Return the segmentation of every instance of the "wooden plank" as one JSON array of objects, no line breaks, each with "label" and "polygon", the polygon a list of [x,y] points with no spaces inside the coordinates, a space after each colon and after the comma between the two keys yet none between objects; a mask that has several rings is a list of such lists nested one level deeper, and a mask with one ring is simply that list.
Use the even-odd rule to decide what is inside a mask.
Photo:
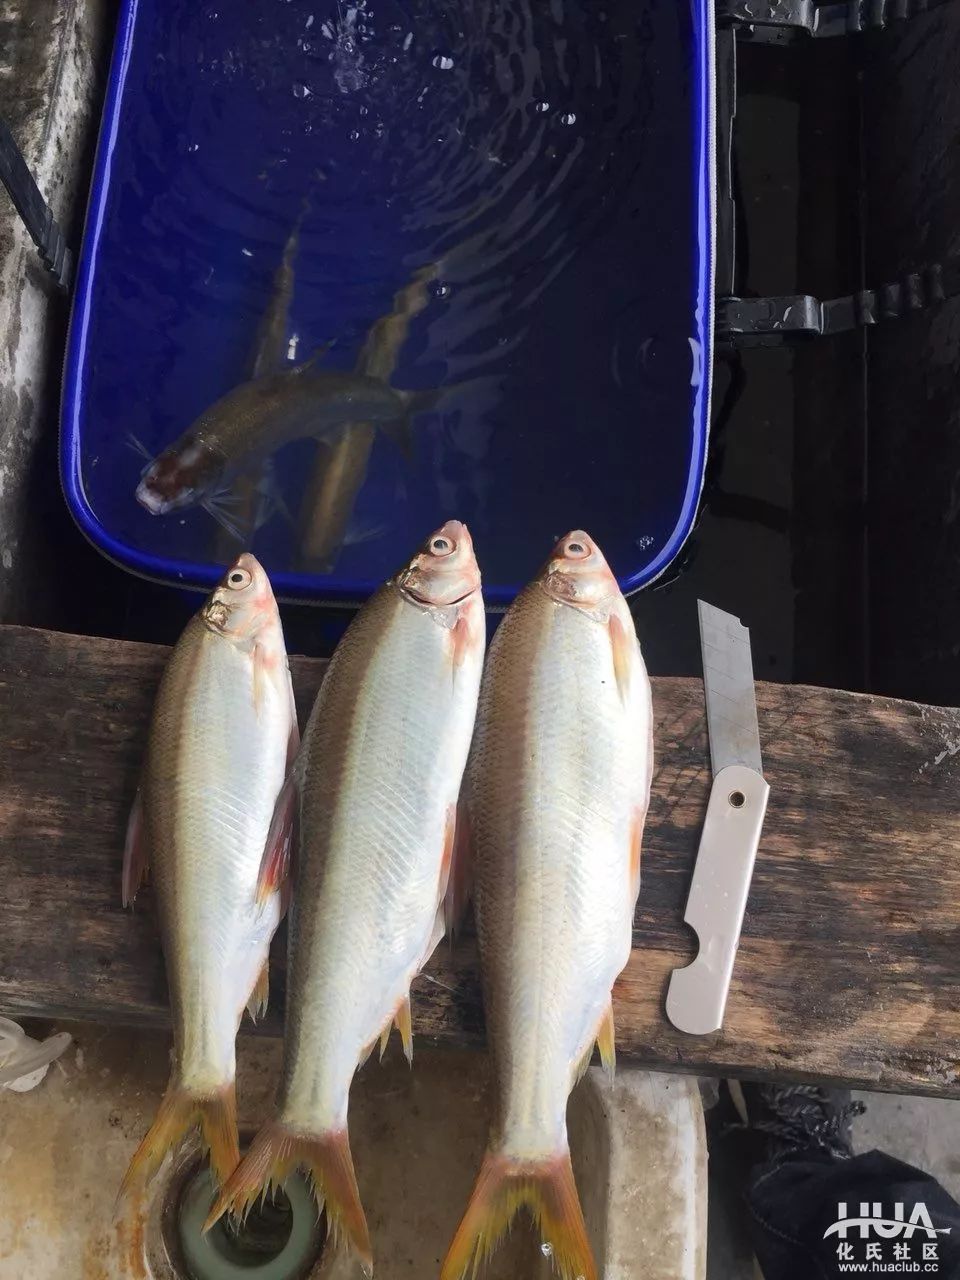
[{"label": "wooden plank", "polygon": [[[761,731],[771,800],[723,1032],[699,1039],[672,1030],[661,1012],[669,972],[694,954],[682,914],[710,780],[700,682],[665,678],[654,682],[658,758],[632,959],[615,992],[620,1053],[652,1066],[766,1078],[827,1078],[865,1087],[960,1096],[960,713],[821,689],[770,685],[758,686]],[[165,984],[149,887],[130,913],[119,907],[120,861],[127,810],[134,792],[152,700],[167,651],[159,647],[0,627],[0,873],[4,892],[0,926],[0,1010],[13,1015],[63,1016],[133,1024],[162,1024],[166,1019]],[[452,951],[444,945],[414,989],[415,1028],[421,1035],[480,1043],[482,1024],[475,946],[470,932]],[[305,716],[322,675],[323,662],[296,657],[292,662],[300,712]],[[276,946],[269,1033],[281,1030],[283,945]]]}]

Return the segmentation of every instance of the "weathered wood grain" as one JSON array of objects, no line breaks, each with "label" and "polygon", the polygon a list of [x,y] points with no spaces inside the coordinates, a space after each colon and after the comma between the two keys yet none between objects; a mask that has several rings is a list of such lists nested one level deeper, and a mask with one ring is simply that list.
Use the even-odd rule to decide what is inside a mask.
[{"label": "weathered wood grain", "polygon": [[[840,692],[760,684],[758,696],[765,765],[772,793],[723,1032],[691,1038],[671,1029],[661,1010],[669,971],[693,957],[693,942],[681,918],[710,781],[700,682],[665,678],[654,682],[658,758],[632,959],[615,992],[620,1053],[653,1066],[769,1078],[826,1078],[875,1088],[960,1096],[960,713]],[[44,1015],[157,1025],[167,1020],[165,984],[149,885],[131,913],[120,908],[120,862],[127,811],[133,795],[154,691],[168,651],[159,647],[0,627],[0,1010],[13,1015]],[[475,948],[470,930],[452,952],[444,944],[414,989],[415,1029],[426,1036],[481,1042],[482,1022]],[[322,661],[292,660],[299,707],[305,716],[323,672]],[[275,945],[270,1033],[282,1028],[283,945]]]}]

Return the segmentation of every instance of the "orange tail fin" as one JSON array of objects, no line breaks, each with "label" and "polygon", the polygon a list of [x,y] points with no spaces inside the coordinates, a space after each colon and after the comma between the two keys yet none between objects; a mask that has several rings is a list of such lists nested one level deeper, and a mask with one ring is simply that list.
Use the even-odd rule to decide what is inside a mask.
[{"label": "orange tail fin", "polygon": [[443,1265],[440,1280],[460,1280],[472,1266],[472,1275],[492,1253],[521,1208],[527,1207],[544,1241],[551,1247],[555,1269],[563,1280],[597,1280],[597,1273],[575,1184],[569,1153],[564,1152],[547,1160],[519,1162],[503,1155],[487,1152],[469,1204]]},{"label": "orange tail fin", "polygon": [[194,1126],[199,1125],[204,1143],[209,1150],[211,1167],[220,1184],[225,1183],[239,1162],[235,1083],[231,1082],[218,1091],[204,1095],[193,1094],[174,1082],[167,1089],[153,1124],[141,1142],[131,1161],[120,1187],[118,1202],[123,1200],[133,1189],[146,1187],[159,1169],[167,1155]]},{"label": "orange tail fin", "polygon": [[337,1243],[343,1238],[354,1251],[367,1274],[371,1276],[373,1267],[371,1242],[357,1183],[346,1130],[315,1135],[298,1133],[275,1121],[261,1128],[248,1152],[229,1180],[212,1208],[204,1227],[206,1231],[227,1211],[243,1217],[260,1194],[273,1185],[280,1185],[295,1169],[302,1168],[310,1175],[318,1204],[326,1209],[328,1228]]}]

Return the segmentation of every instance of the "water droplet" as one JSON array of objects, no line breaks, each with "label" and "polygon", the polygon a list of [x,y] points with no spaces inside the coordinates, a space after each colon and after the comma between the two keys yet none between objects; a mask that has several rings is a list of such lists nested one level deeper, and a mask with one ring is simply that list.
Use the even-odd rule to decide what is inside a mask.
[{"label": "water droplet", "polygon": [[311,91],[308,86],[300,82],[295,82],[292,88],[293,95],[299,99],[304,99],[311,95]]},{"label": "water droplet", "polygon": [[252,258],[253,254],[251,250],[245,247],[244,246],[241,250],[242,255],[248,258]]},{"label": "water droplet", "polygon": [[453,68],[454,64],[454,59],[450,56],[446,54],[437,54],[432,61],[432,65],[436,68],[444,70],[449,70]]},{"label": "water droplet", "polygon": [[435,297],[443,299],[450,297],[452,293],[452,289],[449,284],[441,282],[436,282],[433,287],[433,292]]},{"label": "water droplet", "polygon": [[544,1257],[551,1257],[553,1253],[553,1246],[547,1241],[541,1243],[540,1250]]},{"label": "water droplet", "polygon": [[359,108],[359,115],[364,118],[369,112],[369,108],[365,105],[361,105]]},{"label": "water droplet", "polygon": [[566,126],[570,126],[576,123],[577,117],[574,112],[565,112],[560,117],[560,122]]},{"label": "water droplet", "polygon": [[196,153],[199,149],[199,144],[195,142],[188,145],[187,150],[190,153]]},{"label": "water droplet", "polygon": [[360,136],[360,132],[355,129],[350,132],[349,137],[351,141],[357,141]]},{"label": "water droplet", "polygon": [[544,114],[550,109],[550,104],[547,100],[542,100],[535,103],[535,111],[539,114]]}]

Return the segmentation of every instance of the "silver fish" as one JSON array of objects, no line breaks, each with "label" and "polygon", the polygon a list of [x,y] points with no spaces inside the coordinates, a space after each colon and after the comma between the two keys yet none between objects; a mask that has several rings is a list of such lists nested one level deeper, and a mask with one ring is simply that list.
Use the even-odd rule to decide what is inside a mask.
[{"label": "silver fish", "polygon": [[384,585],[360,611],[335,652],[312,713],[290,789],[297,792],[300,839],[291,929],[284,1067],[275,1120],[264,1126],[211,1212],[209,1224],[228,1209],[243,1213],[268,1183],[281,1182],[295,1167],[307,1168],[335,1235],[344,1234],[366,1271],[372,1270],[372,1251],[347,1137],[348,1096],[353,1075],[379,1040],[383,1046],[395,1022],[408,1057],[412,1055],[409,987],[443,936],[459,878],[453,863],[456,805],[473,727],[483,659],[485,628],[479,575],[469,531],[459,521],[449,521],[434,533],[402,572]]},{"label": "silver fish", "polygon": [[339,371],[316,369],[316,356],[302,365],[240,384],[210,406],[182,436],[147,465],[137,488],[137,499],[151,514],[162,515],[218,497],[238,475],[294,440],[310,437],[320,440],[332,438],[354,421],[368,422],[402,437],[408,416],[433,404],[436,393],[395,390],[377,378]]},{"label": "silver fish", "polygon": [[457,1280],[490,1253],[521,1207],[529,1208],[563,1280],[597,1280],[571,1165],[565,1123],[568,1096],[599,1042],[602,1060],[612,1070],[615,1053],[611,987],[630,956],[633,915],[639,887],[640,838],[648,803],[653,761],[651,691],[629,610],[603,555],[585,532],[576,531],[561,539],[539,577],[521,593],[503,620],[491,646],[465,789],[466,812],[474,860],[476,914],[495,1082],[496,1113],[484,1162],[469,1206],[443,1266],[442,1280]]},{"label": "silver fish", "polygon": [[[197,1123],[209,1147],[214,1175],[225,1181],[239,1160],[235,1095],[235,1037],[245,1005],[254,1017],[266,1007],[268,947],[281,915],[281,883],[258,898],[257,886],[279,794],[298,743],[297,721],[280,619],[267,575],[252,555],[241,555],[181,636],[170,657],[156,698],[142,779],[129,826],[123,873],[123,905],[131,904],[149,863],[155,888],[169,989],[174,1035],[174,1064],[170,1082],[154,1123],[135,1154],[123,1182],[120,1196],[147,1184],[168,1152]],[[289,832],[277,829],[276,838],[284,844]]]}]

